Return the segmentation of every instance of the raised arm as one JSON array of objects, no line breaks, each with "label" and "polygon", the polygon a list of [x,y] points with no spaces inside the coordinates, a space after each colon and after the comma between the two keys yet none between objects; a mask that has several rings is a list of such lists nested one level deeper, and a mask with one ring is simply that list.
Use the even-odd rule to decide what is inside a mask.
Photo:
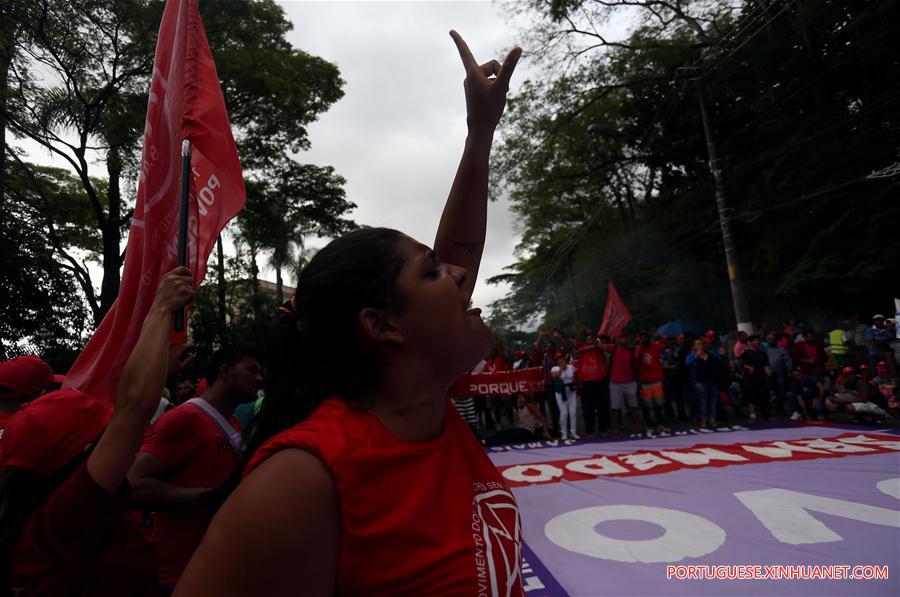
[{"label": "raised arm", "polygon": [[109,424],[87,462],[88,473],[99,486],[112,494],[124,479],[139,447],[145,430],[159,403],[169,364],[169,340],[172,312],[184,305],[194,295],[191,274],[187,268],[179,267],[165,275],[160,282],[154,301],[144,320],[139,337],[127,361],[120,380],[115,407]]},{"label": "raised arm", "polygon": [[521,53],[521,48],[513,48],[501,64],[495,60],[479,65],[463,39],[454,30],[449,33],[456,44],[466,72],[464,84],[466,100],[468,133],[460,163],[441,217],[434,244],[434,250],[442,261],[465,268],[469,274],[464,284],[467,295],[472,295],[484,247],[487,215],[488,175],[489,157],[494,131],[504,110],[509,82]]}]

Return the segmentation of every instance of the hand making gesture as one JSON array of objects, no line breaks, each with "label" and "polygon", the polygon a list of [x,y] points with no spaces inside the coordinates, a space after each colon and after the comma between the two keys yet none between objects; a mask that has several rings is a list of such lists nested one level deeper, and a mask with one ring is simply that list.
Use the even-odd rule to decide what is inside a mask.
[{"label": "hand making gesture", "polygon": [[509,51],[502,64],[495,60],[479,65],[472,54],[466,43],[456,31],[451,30],[450,34],[456,44],[466,72],[466,77],[464,83],[467,113],[467,124],[471,130],[481,130],[492,133],[504,111],[510,79],[522,52],[521,48],[515,47]]}]

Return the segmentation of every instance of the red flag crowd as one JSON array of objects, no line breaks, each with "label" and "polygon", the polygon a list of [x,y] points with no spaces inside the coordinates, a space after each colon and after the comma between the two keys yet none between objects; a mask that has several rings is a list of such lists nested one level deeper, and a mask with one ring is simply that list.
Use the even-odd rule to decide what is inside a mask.
[{"label": "red flag crowd", "polygon": [[[299,273],[296,295],[274,312],[268,336],[260,347],[222,346],[212,355],[195,355],[173,323],[205,276],[205,263],[221,230],[246,203],[241,166],[196,0],[168,0],[161,22],[148,102],[140,177],[118,298],[64,379],[36,356],[23,356],[0,363],[0,595],[97,595],[101,596],[358,594],[523,595],[522,528],[516,498],[485,452],[483,443],[579,439],[583,435],[618,435],[626,423],[635,433],[665,434],[678,419],[712,429],[724,419],[768,419],[771,407],[798,421],[845,415],[869,422],[899,415],[895,378],[895,323],[879,315],[869,325],[840,323],[821,340],[812,329],[791,324],[761,336],[700,330],[629,332],[631,314],[611,282],[600,330],[539,330],[533,343],[507,354],[470,303],[486,237],[490,151],[521,49],[513,48],[504,59],[478,63],[459,33],[449,32],[463,65],[467,136],[432,247],[390,228],[362,228],[335,239],[316,253]],[[178,267],[180,218],[186,217],[186,264]],[[188,189],[187,214],[180,207],[182,182]],[[189,169],[182,173],[182,147],[190,149]]]},{"label": "red flag crowd", "polygon": [[[596,334],[585,327],[570,335],[555,327],[548,335],[542,325],[531,345],[507,352],[497,338],[489,355],[469,374],[451,388],[458,409],[485,443],[530,442],[545,438],[580,439],[582,435],[619,437],[626,414],[633,434],[669,434],[673,426],[713,429],[723,423],[745,423],[770,419],[774,413],[801,422],[838,418],[858,422],[878,423],[900,416],[900,401],[897,396],[896,367],[900,359],[900,348],[895,321],[877,313],[870,325],[840,321],[821,338],[813,328],[790,321],[776,329],[762,323],[760,335],[734,331],[720,333],[688,322],[673,322],[651,331],[629,331],[629,312],[611,283],[603,323]],[[692,329],[679,330],[683,323]],[[604,331],[616,330],[611,337]]]}]

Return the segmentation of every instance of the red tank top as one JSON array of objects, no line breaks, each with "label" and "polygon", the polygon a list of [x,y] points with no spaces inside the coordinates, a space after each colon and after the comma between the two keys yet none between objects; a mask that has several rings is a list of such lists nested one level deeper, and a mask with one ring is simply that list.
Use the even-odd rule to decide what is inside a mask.
[{"label": "red tank top", "polygon": [[374,415],[351,409],[344,400],[334,398],[326,400],[310,417],[266,442],[254,455],[247,468],[247,473],[280,449],[294,448],[309,451],[322,460],[336,482],[341,516],[341,535],[335,594],[396,595],[440,594],[445,595],[524,596],[521,573],[521,521],[514,495],[448,399],[443,433],[429,442],[406,442],[391,434]]}]

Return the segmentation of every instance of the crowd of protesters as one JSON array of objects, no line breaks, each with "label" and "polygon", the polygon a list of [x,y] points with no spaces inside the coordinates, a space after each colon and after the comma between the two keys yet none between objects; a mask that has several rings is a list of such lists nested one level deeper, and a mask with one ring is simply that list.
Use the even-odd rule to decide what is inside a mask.
[{"label": "crowd of protesters", "polygon": [[[704,429],[740,419],[768,421],[774,414],[796,420],[825,420],[831,413],[844,412],[857,422],[875,422],[900,415],[896,384],[896,368],[900,358],[900,342],[897,338],[895,320],[876,314],[869,325],[840,321],[824,334],[790,320],[778,330],[764,328],[760,335],[738,331],[721,334],[713,330],[670,337],[651,332],[621,333],[614,339],[585,330],[571,336],[554,327],[548,334],[543,326],[528,350],[516,350],[509,359],[498,344],[472,373],[541,367],[547,376],[544,391],[514,396],[497,395],[455,399],[458,408],[478,433],[493,443],[534,440],[551,435],[564,439],[580,439],[580,431],[587,435],[620,436],[624,419],[630,422],[631,432],[651,435],[669,432],[672,422],[694,422]],[[526,415],[523,424],[514,403],[531,404],[542,416],[540,421]]]},{"label": "crowd of protesters", "polygon": [[[109,494],[102,492],[102,480],[89,480],[90,456],[97,456],[103,428],[112,425],[109,409],[76,390],[59,390],[63,378],[37,357],[25,356],[0,363],[0,455],[4,468],[0,490],[4,495],[0,518],[7,564],[15,552],[15,575],[44,579],[50,588],[60,581],[47,565],[47,532],[67,534],[67,520],[88,517],[99,531],[91,541],[79,541],[77,552],[60,552],[53,557],[85,562],[97,558],[130,574],[128,582],[114,576],[104,579],[113,587],[157,584],[163,594],[173,591],[217,511],[239,481],[245,448],[241,432],[263,403],[263,365],[252,350],[227,346],[206,357],[205,371],[199,376],[192,350],[171,344],[166,355],[154,357],[165,370],[165,385],[144,391],[141,401],[152,420],[119,476],[111,475]],[[665,434],[674,422],[695,422],[707,429],[746,414],[750,421],[770,419],[773,410],[794,420],[823,419],[841,410],[860,422],[900,416],[896,384],[897,344],[894,322],[879,315],[861,331],[841,321],[821,339],[814,330],[789,323],[784,329],[758,334],[706,332],[668,337],[647,332],[618,334],[615,340],[583,330],[579,338],[541,329],[528,351],[514,351],[509,359],[498,345],[473,371],[486,373],[539,367],[546,373],[545,392],[484,396],[454,401],[479,434],[491,427],[490,440],[497,443],[601,435],[618,436],[626,420],[632,433]],[[132,358],[123,376],[140,387],[139,371],[155,364],[140,356]],[[14,542],[9,540],[13,522],[35,503],[37,508]],[[94,508],[84,508],[84,495],[94,498]],[[34,441],[41,436],[55,438],[52,442]]]},{"label": "crowd of protesters", "polygon": [[[468,309],[485,240],[488,164],[494,130],[504,109],[508,84],[522,50],[513,48],[503,62],[477,63],[462,38],[451,32],[465,67],[468,136],[432,249],[391,228],[364,228],[346,234],[319,250],[299,274],[296,295],[275,315],[263,360],[249,349],[225,347],[201,359],[209,364],[202,379],[189,374],[193,354],[171,340],[174,316],[195,296],[193,272],[181,266],[163,275],[118,377],[115,395],[104,400],[64,386],[46,363],[29,356],[0,363],[0,595],[96,595],[100,596],[346,594],[416,595],[482,593],[485,571],[471,564],[489,558],[495,592],[524,596],[521,562],[506,555],[522,553],[520,519],[511,489],[447,399],[446,389],[490,350],[491,334],[476,309]],[[546,372],[545,392],[472,399],[470,413],[513,441],[522,436],[579,438],[579,415],[586,433],[619,433],[625,413],[634,430],[664,431],[675,418],[699,417],[702,426],[716,426],[724,403],[749,405],[752,417],[768,418],[771,391],[801,418],[841,409],[865,415],[867,403],[896,414],[894,360],[883,361],[892,334],[883,319],[862,335],[872,364],[857,370],[830,366],[858,330],[842,330],[827,354],[812,331],[794,339],[793,331],[762,343],[759,336],[663,338],[648,334],[567,338],[557,330],[539,335],[531,350],[510,361],[498,349],[478,367],[487,372],[534,365]],[[489,523],[515,532],[484,537]],[[492,521],[481,521],[482,501]]]},{"label": "crowd of protesters", "polygon": [[[0,458],[4,468],[0,483],[0,537],[3,541],[4,578],[30,578],[30,594],[49,594],[63,583],[80,584],[75,578],[90,575],[87,562],[97,558],[131,576],[132,581],[112,576],[93,586],[88,594],[108,594],[111,587],[151,587],[149,594],[172,592],[217,509],[237,483],[244,446],[241,434],[243,426],[234,413],[243,406],[245,422],[257,405],[262,391],[262,368],[253,351],[227,346],[210,356],[206,373],[199,377],[192,365],[195,355],[183,345],[171,345],[164,360],[166,385],[144,402],[151,419],[133,459],[126,458],[127,469],[122,467],[127,486],[118,477],[114,493],[108,496],[88,474],[88,457],[98,454],[98,438],[112,421],[109,407],[78,390],[58,388],[65,378],[53,373],[49,365],[35,356],[23,356],[0,363]],[[51,535],[75,533],[73,520],[94,520],[96,535],[84,541],[48,540]],[[86,568],[61,578],[53,562],[60,560],[83,562]],[[37,506],[24,528],[16,524],[31,506]],[[150,365],[137,358],[131,369]],[[10,586],[3,586],[0,594],[7,594]]]}]

